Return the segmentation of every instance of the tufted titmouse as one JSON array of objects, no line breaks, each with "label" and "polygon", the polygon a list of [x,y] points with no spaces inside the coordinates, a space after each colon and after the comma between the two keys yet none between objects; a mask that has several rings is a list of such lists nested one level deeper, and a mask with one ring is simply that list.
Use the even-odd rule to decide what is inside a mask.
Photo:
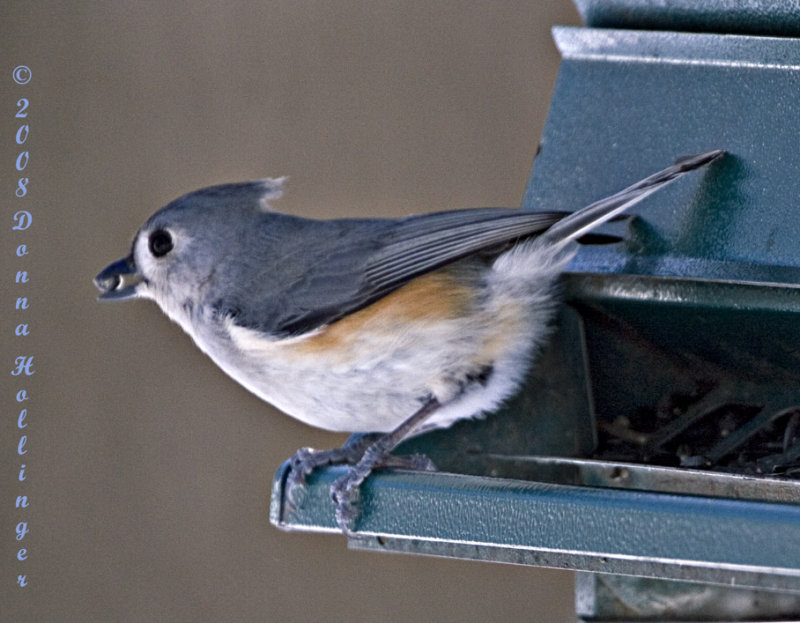
[{"label": "tufted titmouse", "polygon": [[150,297],[230,376],[263,399],[307,424],[334,431],[373,433],[330,451],[300,450],[291,461],[289,492],[318,466],[344,462],[353,466],[332,488],[338,524],[349,533],[359,486],[374,468],[392,466],[433,469],[425,457],[399,457],[389,454],[405,438],[492,410],[514,392],[547,335],[556,305],[552,285],[575,252],[575,241],[681,175],[717,159],[721,150],[690,156],[618,193],[570,214],[495,208],[451,211],[394,219],[312,220],[275,212],[267,204],[282,194],[283,178],[214,186],[182,196],[154,214],[137,232],[129,255],[105,268],[95,279],[102,301]]}]

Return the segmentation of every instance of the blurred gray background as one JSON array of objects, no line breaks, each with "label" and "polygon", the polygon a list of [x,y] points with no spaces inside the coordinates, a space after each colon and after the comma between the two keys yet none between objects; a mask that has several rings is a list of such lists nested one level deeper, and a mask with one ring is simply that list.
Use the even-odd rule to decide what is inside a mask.
[{"label": "blurred gray background", "polygon": [[[281,0],[272,2],[72,3],[7,3],[0,23],[3,225],[0,229],[3,364],[8,370],[17,354],[35,354],[35,376],[21,380],[2,374],[0,438],[0,621],[573,621],[572,575],[566,572],[496,564],[350,552],[341,536],[280,533],[268,523],[268,494],[275,469],[300,446],[337,446],[345,438],[313,430],[274,411],[225,376],[152,303],[98,304],[91,278],[109,262],[127,253],[132,234],[152,212],[181,193],[214,183],[288,174],[288,192],[275,208],[308,216],[386,216],[464,207],[520,204],[559,63],[549,27],[580,22],[569,0],[545,2],[394,2]],[[29,97],[29,196],[15,200],[15,101]],[[23,386],[29,392],[27,480],[19,485],[15,392]],[[13,528],[21,520],[29,521],[28,561],[17,563]],[[12,213],[22,207],[33,212],[34,224],[26,233],[10,231]],[[10,71],[18,64],[31,66],[33,79],[26,87],[13,84]],[[31,324],[32,336],[14,338],[13,328],[21,317]],[[22,315],[13,302],[27,294],[33,307]],[[27,573],[31,585],[23,590],[13,586],[18,572]],[[29,509],[13,508],[18,493],[30,496]],[[29,270],[30,284],[12,282],[19,269]],[[31,251],[23,260],[13,254],[22,241]]]}]

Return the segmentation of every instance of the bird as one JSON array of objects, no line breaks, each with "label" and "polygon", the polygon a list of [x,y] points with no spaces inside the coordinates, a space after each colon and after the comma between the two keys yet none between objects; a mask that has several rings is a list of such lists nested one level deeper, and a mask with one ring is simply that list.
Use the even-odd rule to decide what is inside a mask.
[{"label": "bird", "polygon": [[673,180],[720,158],[725,152],[714,150],[680,158],[674,164],[616,193],[573,212],[490,208],[461,209],[394,218],[311,219],[275,211],[270,204],[282,195],[285,178],[271,178],[212,186],[182,195],[153,214],[135,234],[129,254],[106,267],[93,279],[103,301],[149,298],[189,334],[197,346],[239,384],[288,415],[317,428],[353,434],[343,447],[326,450],[302,448],[291,458],[287,482],[290,504],[308,475],[324,465],[347,464],[347,472],[330,487],[336,521],[344,534],[351,534],[359,513],[359,487],[374,470],[387,467],[432,470],[436,468],[425,456],[395,456],[391,452],[407,438],[490,413],[515,393],[550,333],[558,306],[557,281],[584,238]]}]

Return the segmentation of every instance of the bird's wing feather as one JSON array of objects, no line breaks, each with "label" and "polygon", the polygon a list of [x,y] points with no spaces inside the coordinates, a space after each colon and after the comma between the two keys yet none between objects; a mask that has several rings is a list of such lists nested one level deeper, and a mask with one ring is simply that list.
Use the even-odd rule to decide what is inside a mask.
[{"label": "bird's wing feather", "polygon": [[480,208],[427,214],[400,219],[314,221],[316,243],[301,251],[293,250],[290,257],[291,270],[262,275],[249,286],[247,303],[232,310],[237,325],[257,329],[275,337],[297,336],[319,328],[367,306],[421,275],[471,254],[501,246],[505,243],[540,233],[565,216],[563,212],[529,212],[512,208]]},{"label": "bird's wing feather", "polygon": [[383,245],[370,256],[364,268],[366,280],[370,290],[380,292],[406,283],[409,279],[476,252],[498,246],[542,232],[564,217],[565,213],[547,212],[528,212],[511,209],[478,209],[434,214],[400,221],[389,233]]}]

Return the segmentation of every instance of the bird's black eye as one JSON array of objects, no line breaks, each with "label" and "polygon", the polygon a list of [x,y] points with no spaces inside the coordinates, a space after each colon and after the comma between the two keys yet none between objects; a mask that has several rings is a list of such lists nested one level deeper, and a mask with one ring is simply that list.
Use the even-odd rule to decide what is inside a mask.
[{"label": "bird's black eye", "polygon": [[155,257],[162,257],[168,253],[173,249],[173,241],[169,232],[163,229],[159,229],[151,233],[148,240],[148,247],[151,253]]}]

